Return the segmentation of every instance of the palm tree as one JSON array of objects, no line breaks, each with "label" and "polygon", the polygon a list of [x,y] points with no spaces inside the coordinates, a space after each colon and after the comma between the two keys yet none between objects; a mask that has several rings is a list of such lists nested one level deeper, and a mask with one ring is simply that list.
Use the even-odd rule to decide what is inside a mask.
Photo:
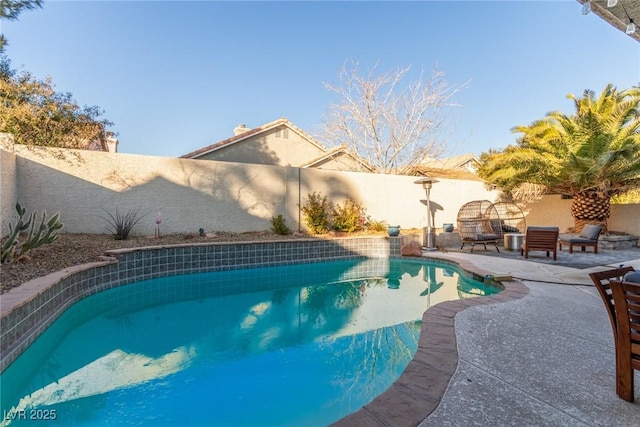
[{"label": "palm tree", "polygon": [[493,150],[481,155],[483,163],[478,172],[481,177],[498,186],[516,199],[529,200],[535,190],[540,194],[561,194],[573,197],[571,213],[574,218],[576,231],[581,231],[585,223],[601,224],[605,231],[610,212],[610,197],[640,188],[640,87],[619,91],[609,83],[598,98],[591,90],[586,90],[580,99],[570,94],[568,98],[573,99],[576,111],[572,116],[550,111],[545,118],[533,122],[528,126],[515,126],[511,132],[522,134],[515,145],[510,145],[502,151]]}]

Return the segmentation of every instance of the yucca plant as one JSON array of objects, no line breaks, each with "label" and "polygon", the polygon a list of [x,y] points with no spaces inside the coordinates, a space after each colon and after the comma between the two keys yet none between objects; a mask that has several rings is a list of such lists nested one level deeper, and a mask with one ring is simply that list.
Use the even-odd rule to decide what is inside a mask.
[{"label": "yucca plant", "polygon": [[148,213],[140,215],[140,207],[123,213],[121,213],[116,207],[115,214],[105,210],[106,216],[99,216],[108,223],[108,229],[112,234],[116,240],[126,240],[135,225],[139,223]]}]

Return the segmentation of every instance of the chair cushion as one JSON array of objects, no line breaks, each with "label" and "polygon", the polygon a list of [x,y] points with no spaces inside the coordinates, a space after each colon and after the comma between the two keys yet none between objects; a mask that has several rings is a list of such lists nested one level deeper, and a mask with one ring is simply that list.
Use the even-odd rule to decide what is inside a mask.
[{"label": "chair cushion", "polygon": [[499,233],[501,232],[502,224],[500,220],[498,219],[491,219],[490,221],[490,225],[493,232],[495,233]]},{"label": "chair cushion", "polygon": [[629,282],[636,283],[640,283],[640,271],[631,271],[633,272],[628,272],[623,278],[624,281]]},{"label": "chair cushion", "polygon": [[498,235],[496,234],[488,233],[484,233],[482,234],[478,234],[478,240],[496,240],[498,239]]},{"label": "chair cushion", "polygon": [[597,225],[590,224],[586,224],[583,229],[579,236],[581,238],[583,238],[591,240],[596,240],[601,230],[601,226]]},{"label": "chair cushion", "polygon": [[578,237],[572,237],[570,238],[562,238],[559,240],[563,242],[576,243],[584,243],[591,244],[595,243],[595,239],[590,239]]},{"label": "chair cushion", "polygon": [[503,232],[510,233],[519,233],[520,231],[518,228],[504,224],[503,223],[502,228]]}]

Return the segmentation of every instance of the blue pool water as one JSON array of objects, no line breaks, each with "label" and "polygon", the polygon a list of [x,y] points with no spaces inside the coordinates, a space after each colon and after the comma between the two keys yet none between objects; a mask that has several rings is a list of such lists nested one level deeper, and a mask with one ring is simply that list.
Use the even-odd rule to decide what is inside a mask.
[{"label": "blue pool water", "polygon": [[381,259],[343,261],[176,276],[140,282],[99,293],[72,306],[1,375],[3,425],[24,425],[37,419],[56,418],[48,425],[103,426],[107,425],[298,426],[327,425],[359,409],[387,389],[400,375],[417,350],[421,316],[428,307],[441,301],[495,293],[499,290],[470,279],[451,266],[418,260]]}]

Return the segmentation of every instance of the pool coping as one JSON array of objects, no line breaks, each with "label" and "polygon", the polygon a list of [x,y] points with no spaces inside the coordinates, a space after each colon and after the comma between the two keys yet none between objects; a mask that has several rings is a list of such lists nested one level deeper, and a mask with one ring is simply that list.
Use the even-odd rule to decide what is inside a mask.
[{"label": "pool coping", "polygon": [[[2,295],[0,311],[0,329],[2,333],[0,360],[0,372],[4,371],[41,333],[75,302],[95,293],[135,281],[177,274],[247,268],[258,266],[285,265],[365,257],[372,258],[399,258],[402,237],[354,237],[325,240],[310,239],[206,243],[153,246],[106,251],[103,261],[74,266],[30,281]],[[382,426],[417,425],[433,412],[441,400],[458,364],[455,330],[455,315],[468,307],[505,302],[521,298],[528,294],[529,289],[519,282],[502,282],[504,290],[495,295],[443,302],[431,307],[423,314],[421,332],[416,353],[401,376],[389,389],[359,410],[336,422],[335,426]],[[467,273],[481,278],[490,273],[465,260],[446,260],[433,256],[424,255],[410,258],[432,260],[457,266]],[[147,265],[149,260],[160,264]],[[268,247],[267,256],[263,253]]]}]

